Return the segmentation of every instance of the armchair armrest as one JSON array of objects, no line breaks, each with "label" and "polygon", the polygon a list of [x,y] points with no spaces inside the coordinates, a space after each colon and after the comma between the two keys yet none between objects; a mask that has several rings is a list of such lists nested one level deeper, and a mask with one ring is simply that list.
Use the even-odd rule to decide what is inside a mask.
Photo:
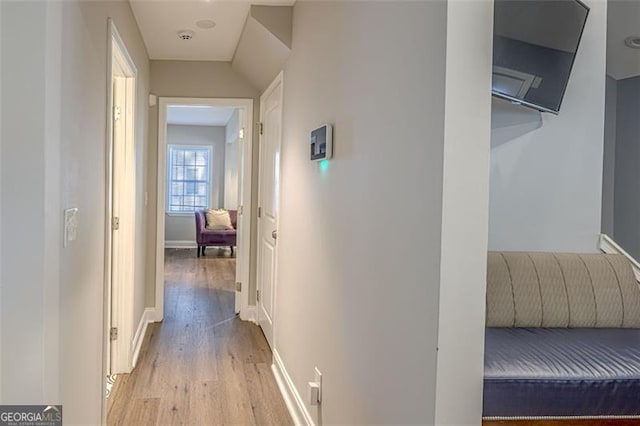
[{"label": "armchair armrest", "polygon": [[196,239],[198,243],[202,243],[202,235],[201,237],[202,232],[204,232],[206,226],[206,222],[205,213],[203,210],[200,210],[195,212],[196,232]]},{"label": "armchair armrest", "polygon": [[237,210],[228,210],[230,215],[231,222],[234,229],[237,229]]}]

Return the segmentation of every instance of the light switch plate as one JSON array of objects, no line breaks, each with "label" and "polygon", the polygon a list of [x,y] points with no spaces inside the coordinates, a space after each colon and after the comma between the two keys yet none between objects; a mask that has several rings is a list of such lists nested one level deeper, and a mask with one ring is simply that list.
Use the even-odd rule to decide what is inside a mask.
[{"label": "light switch plate", "polygon": [[69,246],[70,243],[76,240],[77,236],[77,229],[78,223],[77,216],[78,208],[72,208],[64,210],[64,241],[63,245],[65,248]]},{"label": "light switch plate", "polygon": [[314,382],[309,382],[308,385],[308,401],[311,406],[314,406],[319,405],[319,387],[318,383]]}]

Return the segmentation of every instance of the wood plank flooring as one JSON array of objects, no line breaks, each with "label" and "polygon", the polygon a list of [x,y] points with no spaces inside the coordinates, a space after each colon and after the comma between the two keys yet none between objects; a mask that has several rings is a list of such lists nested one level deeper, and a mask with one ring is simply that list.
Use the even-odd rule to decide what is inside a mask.
[{"label": "wood plank flooring", "polygon": [[167,250],[165,265],[165,318],[163,322],[150,325],[144,340],[137,366],[131,374],[118,376],[109,399],[107,420],[109,425],[200,425],[233,424],[288,425],[293,424],[271,371],[272,355],[262,332],[256,325],[241,321],[234,312],[235,259],[230,257],[229,249],[208,248],[205,257],[196,258],[196,250]]}]

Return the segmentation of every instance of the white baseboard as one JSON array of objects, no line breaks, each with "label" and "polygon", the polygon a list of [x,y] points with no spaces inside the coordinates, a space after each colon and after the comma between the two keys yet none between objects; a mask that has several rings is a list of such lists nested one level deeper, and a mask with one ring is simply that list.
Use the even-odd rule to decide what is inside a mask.
[{"label": "white baseboard", "polygon": [[157,306],[153,308],[149,308],[152,309],[154,311],[154,315],[153,322],[162,322],[163,320],[163,311],[162,314],[158,308],[157,310]]},{"label": "white baseboard", "polygon": [[256,308],[255,304],[254,306],[248,305],[244,311],[245,312],[241,312],[241,318],[242,320],[251,322],[259,326],[256,313]]},{"label": "white baseboard", "polygon": [[195,241],[181,240],[167,240],[169,241],[165,241],[165,243],[164,247],[167,248],[171,249],[192,248],[197,248],[197,242]]},{"label": "white baseboard", "polygon": [[275,349],[273,352],[273,359],[272,370],[279,388],[289,412],[295,425],[315,426],[314,422],[296,388],[286,370],[282,360]]},{"label": "white baseboard", "polygon": [[132,366],[135,367],[146,332],[149,323],[155,322],[156,318],[155,308],[146,308],[141,318],[136,331],[132,344],[133,348],[132,359]]}]

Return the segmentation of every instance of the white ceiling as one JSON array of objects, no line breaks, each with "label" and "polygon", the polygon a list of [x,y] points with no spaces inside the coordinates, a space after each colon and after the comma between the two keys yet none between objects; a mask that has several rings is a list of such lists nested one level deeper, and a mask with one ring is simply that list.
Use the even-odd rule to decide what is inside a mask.
[{"label": "white ceiling", "polygon": [[167,109],[167,124],[180,125],[215,126],[226,126],[230,118],[234,111],[234,108],[213,107],[205,106],[169,106]]},{"label": "white ceiling", "polygon": [[[247,17],[251,4],[272,5],[292,5],[295,0],[188,0],[130,0],[131,6],[146,45],[150,59],[231,61]],[[206,19],[215,21],[216,25],[213,29],[201,29],[195,25],[197,21]],[[178,30],[191,30],[196,34],[191,40],[185,41],[178,38],[177,34]]]},{"label": "white ceiling", "polygon": [[640,36],[640,0],[609,0],[608,5],[607,66],[607,73],[615,79],[621,79],[640,75],[640,49],[632,49],[624,45],[624,39],[630,36]]},{"label": "white ceiling", "polygon": [[[251,4],[278,5],[292,5],[295,0],[166,0],[130,0],[130,4],[139,26],[151,59],[200,60],[228,61],[232,60]],[[608,74],[617,79],[627,78],[640,75],[640,49],[630,49],[624,45],[624,39],[631,35],[640,35],[640,0],[609,0],[608,4],[607,67]],[[176,32],[183,29],[189,29],[195,32],[194,39],[187,41],[179,40]],[[199,29],[194,22],[204,19],[212,19],[217,25],[212,29]]]}]

